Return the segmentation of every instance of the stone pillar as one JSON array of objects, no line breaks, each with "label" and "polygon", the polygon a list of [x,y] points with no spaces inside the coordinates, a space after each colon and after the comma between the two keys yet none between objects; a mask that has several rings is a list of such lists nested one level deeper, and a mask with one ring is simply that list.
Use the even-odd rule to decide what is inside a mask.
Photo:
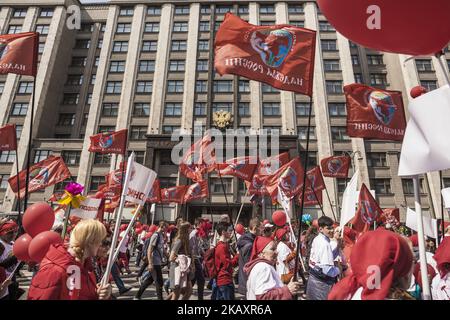
[{"label": "stone pillar", "polygon": [[[257,81],[250,80],[249,84],[250,88],[250,93],[251,99],[250,103],[251,123],[251,130],[257,132],[263,127],[262,113],[262,100],[261,83]],[[259,4],[255,2],[249,2],[249,23],[256,25],[259,25]]]},{"label": "stone pillar", "polygon": [[6,34],[8,24],[10,19],[13,12],[13,9],[10,7],[4,7],[0,9],[0,33],[2,34]]}]

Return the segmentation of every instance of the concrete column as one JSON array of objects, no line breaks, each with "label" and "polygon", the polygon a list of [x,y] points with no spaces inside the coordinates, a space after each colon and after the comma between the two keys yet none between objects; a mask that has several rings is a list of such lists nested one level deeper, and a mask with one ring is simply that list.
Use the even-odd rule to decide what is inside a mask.
[{"label": "concrete column", "polygon": [[182,132],[188,134],[192,132],[193,128],[193,115],[195,95],[196,77],[196,67],[199,29],[200,7],[200,3],[193,3],[190,7],[189,27],[187,45],[187,49],[185,65],[185,75],[184,86],[183,101],[182,124],[181,126]]},{"label": "concrete column", "polygon": [[10,7],[4,7],[0,9],[0,34],[5,34],[7,30],[7,27],[9,23],[9,21],[13,12],[13,9]]},{"label": "concrete column", "polygon": [[172,30],[172,25],[174,10],[174,4],[164,4],[162,7],[161,14],[160,27],[155,65],[155,69],[153,81],[153,87],[148,133],[151,134],[157,134],[161,132],[162,117],[164,105],[167,77],[167,68],[170,51]]},{"label": "concrete column", "polygon": [[91,164],[93,159],[93,154],[88,151],[90,143],[90,136],[94,135],[97,131],[101,112],[105,85],[108,73],[108,69],[110,57],[110,53],[112,48],[116,22],[120,8],[117,6],[110,6],[104,35],[102,48],[100,53],[100,57],[92,98],[85,135],[80,161],[79,170],[77,178],[77,182],[85,186],[87,185],[89,181]]},{"label": "concrete column", "polygon": [[[249,84],[250,88],[250,93],[251,99],[250,103],[251,123],[251,130],[257,133],[263,126],[262,113],[262,98],[261,83],[257,81],[250,80]],[[256,25],[259,25],[259,4],[255,2],[249,2],[249,23]]]},{"label": "concrete column", "polygon": [[[337,46],[338,46],[340,62],[342,71],[343,83],[345,85],[351,84],[355,82],[352,62],[351,57],[350,48],[348,40],[338,32],[336,32],[337,38]],[[365,148],[364,139],[360,138],[351,138],[352,144],[352,152],[360,152],[364,160],[354,160],[358,158],[356,157],[351,161],[354,161],[355,170],[359,170],[359,187],[364,182],[369,189],[370,187],[370,182],[366,158],[364,158],[366,154]]]},{"label": "concrete column", "polygon": [[[328,109],[328,103],[325,85],[325,77],[322,59],[322,52],[320,42],[320,33],[317,32],[315,61],[314,72],[313,95],[313,104],[315,117],[316,135],[317,139],[318,155],[319,159],[327,157],[333,154],[333,149],[330,131],[330,123]],[[314,30],[319,30],[319,24],[316,4],[312,2],[305,3],[305,27]],[[331,199],[336,199],[337,190],[336,190],[333,178],[324,178],[325,183]],[[326,215],[332,217],[331,207],[329,202],[324,196],[323,206]]]},{"label": "concrete column", "polygon": [[[294,93],[289,91],[280,91],[280,97],[281,103],[280,103],[282,126],[281,135],[296,135],[297,130],[296,123],[295,102]],[[276,16],[276,24],[289,24],[288,6],[286,2],[279,2],[275,4]]]}]

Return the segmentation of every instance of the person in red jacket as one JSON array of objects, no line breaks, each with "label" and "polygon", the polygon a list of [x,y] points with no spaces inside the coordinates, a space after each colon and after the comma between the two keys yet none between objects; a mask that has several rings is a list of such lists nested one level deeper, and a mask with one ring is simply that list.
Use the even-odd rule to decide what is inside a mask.
[{"label": "person in red jacket", "polygon": [[235,290],[233,282],[233,267],[237,265],[239,256],[237,253],[232,259],[228,242],[232,238],[233,228],[231,224],[227,222],[220,222],[217,227],[217,232],[219,236],[219,240],[215,248],[215,264],[217,272],[216,285],[213,289],[211,300],[235,300]]},{"label": "person in red jacket", "polygon": [[76,225],[71,234],[69,247],[62,244],[52,245],[44,258],[41,262],[39,270],[32,280],[28,294],[28,300],[105,300],[110,298],[111,292],[111,285],[103,286],[96,283],[95,275],[92,271],[92,266],[89,258],[97,255],[97,252],[103,240],[106,236],[106,230],[103,224],[96,220],[82,220]]}]

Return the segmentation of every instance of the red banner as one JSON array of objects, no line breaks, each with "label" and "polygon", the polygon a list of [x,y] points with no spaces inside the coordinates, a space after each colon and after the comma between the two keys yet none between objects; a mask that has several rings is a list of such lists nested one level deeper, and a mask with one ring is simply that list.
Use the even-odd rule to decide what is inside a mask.
[{"label": "red banner", "polygon": [[[304,205],[305,207],[310,206],[314,206],[318,204],[322,205],[323,204],[322,191],[316,191],[315,194],[311,191],[309,191],[305,193],[305,203]],[[300,193],[297,197],[297,201],[301,206],[302,198],[302,194],[300,191]]]},{"label": "red banner", "polygon": [[400,212],[398,208],[385,208],[387,209],[382,209],[383,212],[379,220],[381,220],[384,224],[388,223],[392,226],[396,227],[400,225]]},{"label": "red banner", "polygon": [[204,198],[208,197],[209,194],[208,189],[208,182],[205,180],[198,182],[189,186],[188,187],[185,193],[184,198],[184,202],[189,202],[195,200]]},{"label": "red banner", "polygon": [[96,135],[90,137],[91,144],[88,151],[93,152],[104,154],[114,153],[115,154],[124,154],[126,149],[127,138],[128,130],[124,129],[114,132],[100,133]]},{"label": "red banner", "polygon": [[0,128],[0,151],[8,151],[17,150],[16,128],[15,124],[8,124]]},{"label": "red banner", "polygon": [[27,33],[20,33],[16,34],[0,35],[0,74],[6,74],[11,73],[21,75],[26,75],[36,77],[37,71],[38,50],[39,44],[39,33],[33,32],[29,32]]},{"label": "red banner", "polygon": [[[62,157],[49,156],[48,158],[30,167],[28,192],[31,193],[38,190],[44,189],[47,187],[63,181],[71,177],[70,171],[65,164]],[[19,176],[21,189],[20,190],[20,198],[22,198],[25,192],[26,178],[27,169],[20,171]],[[19,191],[17,187],[17,176],[10,177],[8,181],[11,188],[16,194],[16,196]]]},{"label": "red banner", "polygon": [[247,181],[245,181],[249,196],[250,195],[259,195],[257,196],[265,195],[269,195],[269,194],[266,188],[266,182],[269,177],[270,176],[260,176],[255,174],[251,182]]},{"label": "red banner", "polygon": [[348,156],[332,156],[321,160],[321,166],[322,172],[324,177],[347,178],[349,169],[351,162],[351,158]]},{"label": "red banner", "polygon": [[167,204],[170,203],[176,203],[180,204],[184,202],[184,197],[187,190],[188,186],[177,186],[175,187],[168,188],[164,189],[161,189],[161,203]]},{"label": "red banner", "polygon": [[347,106],[347,132],[350,137],[373,139],[402,141],[405,132],[406,124],[402,95],[400,91],[390,91],[378,89],[360,84],[352,84],[344,87]]},{"label": "red banner", "polygon": [[319,165],[308,171],[307,172],[307,192],[314,190],[317,192],[326,189],[325,185]]},{"label": "red banner", "polygon": [[289,155],[286,151],[284,153],[264,159],[260,159],[259,162],[257,170],[258,175],[271,175],[275,173],[279,168],[289,162]]},{"label": "red banner", "polygon": [[315,51],[316,35],[315,31],[288,25],[258,26],[250,24],[228,12],[217,33],[215,41],[215,68],[220,75],[233,74],[246,77],[250,79],[266,83],[276,88],[312,96]]},{"label": "red banner", "polygon": [[101,185],[104,187],[102,187],[97,188],[105,195],[105,199],[107,199],[109,200],[120,196],[121,189],[120,184],[118,185]]},{"label": "red banner", "polygon": [[161,196],[160,181],[157,179],[156,179],[150,192],[149,196],[146,201],[146,202],[153,203],[160,203],[161,201]]},{"label": "red banner", "polygon": [[374,198],[364,183],[361,185],[361,190],[359,195],[358,208],[354,218],[351,223],[353,229],[359,232],[363,232],[368,231],[371,225],[375,222],[382,216],[383,212]]},{"label": "red banner", "polygon": [[180,171],[182,174],[196,182],[203,180],[203,174],[208,172],[212,172],[215,168],[216,164],[214,145],[211,141],[211,137],[209,133],[206,133],[204,137],[195,142],[184,155],[182,160],[180,164]]},{"label": "red banner", "polygon": [[279,187],[288,198],[292,198],[300,192],[303,185],[304,172],[298,156],[278,170],[271,176],[267,179],[266,186],[267,190],[273,199],[277,199],[278,189]]},{"label": "red banner", "polygon": [[221,175],[229,175],[237,177],[247,181],[251,181],[258,165],[258,161],[256,157],[237,157],[239,158],[228,159],[225,163],[221,163],[217,164],[217,169]]}]

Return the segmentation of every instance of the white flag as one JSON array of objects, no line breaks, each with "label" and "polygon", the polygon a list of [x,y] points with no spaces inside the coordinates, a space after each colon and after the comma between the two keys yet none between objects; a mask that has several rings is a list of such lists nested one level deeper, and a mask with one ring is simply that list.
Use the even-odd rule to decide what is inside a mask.
[{"label": "white flag", "polygon": [[91,197],[87,198],[82,202],[80,204],[79,208],[75,208],[71,210],[70,215],[80,217],[78,218],[85,219],[95,219],[97,216],[98,210],[100,206],[102,200],[101,199],[93,198],[89,198]]},{"label": "white flag", "polygon": [[[431,217],[422,216],[423,219],[424,233],[427,236],[436,239],[438,234],[437,225],[437,220],[435,219],[429,218]],[[416,212],[409,208],[407,208],[406,225],[408,227],[417,232],[417,216]]]},{"label": "white flag", "polygon": [[399,176],[411,176],[434,171],[444,170],[450,168],[450,140],[448,137],[449,133],[450,115],[450,87],[446,85],[414,99],[409,105],[410,119],[407,125],[402,147],[399,165]]},{"label": "white flag", "polygon": [[340,222],[340,226],[342,227],[342,231],[346,223],[347,223],[355,216],[356,210],[356,204],[358,200],[359,195],[359,191],[357,191],[358,180],[359,170],[356,170],[352,178],[346,188],[343,195]]},{"label": "white flag", "polygon": [[135,162],[134,161],[131,167],[130,180],[128,185],[128,189],[126,195],[126,201],[134,203],[143,205],[148,197],[149,194],[153,186],[153,184],[157,176],[156,172],[146,167]]},{"label": "white flag", "polygon": [[441,192],[444,201],[445,207],[446,208],[450,208],[450,188],[444,188],[446,189],[442,189]]},{"label": "white flag", "polygon": [[287,217],[287,220],[291,233],[290,232],[291,242],[296,243],[297,243],[297,240],[294,233],[291,222],[291,217],[292,215],[290,201],[291,201],[282,190],[281,188],[278,188],[278,192],[277,199],[278,203],[282,206]]}]

